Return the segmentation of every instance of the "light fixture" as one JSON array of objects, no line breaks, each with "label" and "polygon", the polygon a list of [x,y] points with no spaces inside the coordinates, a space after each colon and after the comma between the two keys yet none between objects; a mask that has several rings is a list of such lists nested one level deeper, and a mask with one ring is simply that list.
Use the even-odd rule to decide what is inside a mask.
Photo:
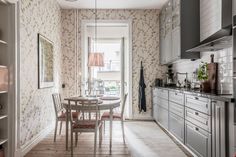
[{"label": "light fixture", "polygon": [[92,81],[90,80],[92,80],[91,75],[92,75],[91,70],[93,67],[103,67],[104,65],[104,53],[98,52],[97,49],[97,0],[95,0],[95,13],[94,11],[95,17],[95,35],[93,51],[91,52],[89,52],[88,59],[89,75],[88,85],[88,89],[89,93],[87,94],[91,95],[92,88],[91,85]]},{"label": "light fixture", "polygon": [[89,67],[103,67],[104,65],[104,54],[103,53],[99,53],[93,52],[94,53],[89,53],[89,57],[88,64]]}]

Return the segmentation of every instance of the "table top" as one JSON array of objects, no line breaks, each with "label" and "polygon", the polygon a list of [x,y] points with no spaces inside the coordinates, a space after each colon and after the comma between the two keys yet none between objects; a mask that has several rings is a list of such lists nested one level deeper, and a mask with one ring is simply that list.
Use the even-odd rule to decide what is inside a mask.
[{"label": "table top", "polygon": [[[64,100],[76,102],[80,101],[93,100],[98,100],[98,106],[99,110],[106,110],[115,108],[120,106],[120,99],[104,99],[102,100],[98,97],[67,97],[69,98],[65,98]],[[76,107],[76,104],[71,104],[71,106],[72,110],[75,105]],[[64,107],[67,108],[68,106],[69,105],[64,103]]]}]

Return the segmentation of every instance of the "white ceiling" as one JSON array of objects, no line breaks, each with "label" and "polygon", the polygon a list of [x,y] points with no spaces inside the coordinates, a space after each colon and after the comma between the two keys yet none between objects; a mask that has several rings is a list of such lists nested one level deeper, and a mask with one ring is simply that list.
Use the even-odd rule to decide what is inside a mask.
[{"label": "white ceiling", "polygon": [[[97,3],[98,9],[160,9],[167,0],[97,0]],[[95,0],[78,0],[74,2],[70,2],[65,0],[57,0],[62,8],[67,9],[76,9],[74,8],[83,9],[91,9],[95,7]]]}]

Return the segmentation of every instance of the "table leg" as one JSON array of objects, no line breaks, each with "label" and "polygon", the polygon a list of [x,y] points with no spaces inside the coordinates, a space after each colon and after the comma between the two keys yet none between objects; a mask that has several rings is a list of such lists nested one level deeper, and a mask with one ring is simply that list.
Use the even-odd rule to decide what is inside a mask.
[{"label": "table leg", "polygon": [[113,119],[113,108],[110,108],[110,153],[111,155],[112,147],[112,129],[113,125],[112,127]]},{"label": "table leg", "polygon": [[[68,107],[67,105],[66,112],[66,150],[68,150],[68,126],[69,116],[68,111]],[[70,101],[68,101],[68,102],[70,106]]]}]

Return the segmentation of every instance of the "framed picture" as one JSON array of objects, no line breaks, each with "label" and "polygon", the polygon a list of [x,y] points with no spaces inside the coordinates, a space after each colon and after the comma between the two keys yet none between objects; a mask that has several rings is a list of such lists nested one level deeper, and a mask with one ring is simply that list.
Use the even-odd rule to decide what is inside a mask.
[{"label": "framed picture", "polygon": [[53,64],[54,58],[54,51],[53,42],[48,39],[42,35],[40,34],[38,34],[38,81],[39,79],[38,87],[39,89],[44,88],[53,87],[54,85],[54,62]]}]

